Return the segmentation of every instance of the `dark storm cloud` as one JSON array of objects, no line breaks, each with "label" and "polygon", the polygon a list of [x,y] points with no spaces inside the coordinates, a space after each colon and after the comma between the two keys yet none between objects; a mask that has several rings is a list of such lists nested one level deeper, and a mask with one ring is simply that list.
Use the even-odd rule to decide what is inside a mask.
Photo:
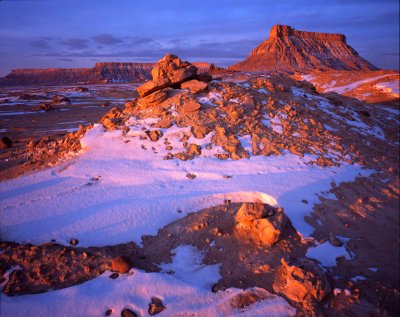
[{"label": "dark storm cloud", "polygon": [[70,39],[66,39],[60,42],[60,44],[67,46],[70,49],[83,49],[88,47],[88,43],[89,41],[85,39],[71,38]]},{"label": "dark storm cloud", "polygon": [[33,47],[41,49],[47,49],[45,50],[51,49],[51,47],[47,41],[42,39],[40,40],[35,40],[30,42],[30,45]]},{"label": "dark storm cloud", "polygon": [[110,34],[101,34],[93,37],[93,39],[96,43],[104,45],[112,45],[116,44],[123,43],[123,39],[121,38],[119,38]]}]

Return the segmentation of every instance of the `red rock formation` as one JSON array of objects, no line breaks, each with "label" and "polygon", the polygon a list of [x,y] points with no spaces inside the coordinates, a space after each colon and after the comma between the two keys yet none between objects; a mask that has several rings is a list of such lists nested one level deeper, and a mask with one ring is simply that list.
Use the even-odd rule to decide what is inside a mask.
[{"label": "red rock formation", "polygon": [[[120,82],[143,81],[151,78],[151,71],[156,63],[134,63],[112,62],[105,62],[101,63],[96,63],[93,68],[71,68],[67,69],[61,68],[35,69],[16,69],[6,76],[0,79],[0,85],[6,86],[21,85],[39,85],[44,84],[48,85],[65,84],[91,83],[114,82]],[[199,73],[208,72],[211,67],[211,64],[204,62],[193,63],[198,69]]]},{"label": "red rock formation", "polygon": [[346,44],[346,37],[341,34],[336,34],[322,33],[298,31],[289,26],[279,25],[274,25],[271,30],[269,38],[253,50],[247,59],[229,67],[230,70],[247,71],[298,71],[310,69],[362,70],[373,70],[377,69],[376,67],[361,57],[353,48]]}]

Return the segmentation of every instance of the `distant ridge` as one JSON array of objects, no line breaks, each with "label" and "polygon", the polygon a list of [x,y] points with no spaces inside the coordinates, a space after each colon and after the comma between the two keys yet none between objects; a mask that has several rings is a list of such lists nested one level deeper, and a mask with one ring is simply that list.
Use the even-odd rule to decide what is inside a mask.
[{"label": "distant ridge", "polygon": [[333,70],[376,70],[377,68],[358,54],[352,47],[347,44],[345,35],[341,34],[337,34],[310,32],[299,31],[289,26],[283,25],[274,25],[271,30],[269,38],[256,47],[245,60],[227,68],[231,70],[256,72],[259,71],[299,71],[308,69]]},{"label": "distant ridge", "polygon": [[[140,82],[145,80],[151,78],[151,71],[156,63],[140,63],[118,62],[99,62],[92,68],[59,68],[37,69],[14,69],[11,73],[0,79],[0,85],[4,86],[23,85],[44,85],[73,84],[96,83],[119,82]],[[198,68],[200,73],[208,71],[212,67],[211,64],[204,62],[195,62],[194,65]]]}]

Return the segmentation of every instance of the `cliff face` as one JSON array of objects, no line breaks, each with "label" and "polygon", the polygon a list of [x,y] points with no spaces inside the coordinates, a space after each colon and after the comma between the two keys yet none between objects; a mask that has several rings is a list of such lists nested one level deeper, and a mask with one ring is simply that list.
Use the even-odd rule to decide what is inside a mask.
[{"label": "cliff face", "polygon": [[247,59],[229,67],[230,70],[249,71],[298,71],[311,69],[362,70],[376,70],[376,67],[364,59],[351,47],[346,42],[346,37],[341,34],[334,34],[310,32],[298,31],[289,26],[279,25],[274,25],[271,30],[269,38],[253,50]]},{"label": "cliff face", "polygon": [[[16,69],[6,76],[0,79],[0,85],[42,85],[40,84],[49,85],[68,84],[91,83],[118,82],[130,82],[135,81],[140,82],[151,78],[151,71],[156,63],[133,63],[111,62],[103,62],[101,63],[96,63],[93,68],[74,68],[68,69],[60,68],[38,69]],[[198,68],[200,73],[209,71],[211,64],[202,62],[197,63],[192,63]]]}]

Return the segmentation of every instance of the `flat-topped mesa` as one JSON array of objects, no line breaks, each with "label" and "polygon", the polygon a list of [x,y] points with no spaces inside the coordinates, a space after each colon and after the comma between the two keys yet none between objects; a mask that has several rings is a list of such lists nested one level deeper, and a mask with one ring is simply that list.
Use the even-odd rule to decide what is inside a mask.
[{"label": "flat-topped mesa", "polygon": [[298,31],[289,26],[283,25],[274,25],[270,31],[270,37],[255,48],[245,60],[229,67],[230,70],[253,72],[299,72],[318,69],[323,70],[376,70],[377,68],[359,55],[352,47],[347,44],[345,35],[341,34],[336,34]]},{"label": "flat-topped mesa", "polygon": [[284,25],[274,25],[270,31],[270,38],[281,38],[294,36],[295,37],[299,37],[305,39],[317,40],[328,41],[340,41],[346,44],[346,36],[342,34],[328,33],[313,32],[301,31],[297,30],[290,26]]}]

